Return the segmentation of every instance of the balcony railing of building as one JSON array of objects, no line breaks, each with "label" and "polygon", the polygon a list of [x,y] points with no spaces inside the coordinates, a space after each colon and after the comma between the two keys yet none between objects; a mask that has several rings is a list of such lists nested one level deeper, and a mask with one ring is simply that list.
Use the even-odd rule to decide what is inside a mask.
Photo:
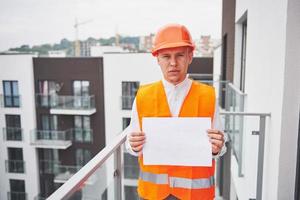
[{"label": "balcony railing of building", "polygon": [[5,163],[6,168],[6,172],[11,173],[25,173],[25,161],[23,160],[6,160]]},{"label": "balcony railing of building", "polygon": [[3,107],[12,108],[17,107],[15,108],[21,107],[21,96],[19,95],[6,95],[0,94],[0,106]]},{"label": "balcony railing of building", "polygon": [[[228,134],[233,147],[233,153],[237,161],[239,169],[239,175],[243,178],[243,152],[247,147],[254,151],[254,146],[249,147],[244,141],[245,137],[256,137],[258,134],[258,147],[256,150],[257,154],[255,158],[257,161],[257,169],[253,169],[257,171],[257,179],[255,183],[257,189],[256,192],[256,200],[262,200],[262,189],[264,150],[264,140],[266,125],[266,118],[271,115],[268,113],[255,113],[243,112],[246,95],[240,91],[232,84],[226,81],[212,82],[206,82],[214,85],[218,93],[217,97],[219,101],[223,98],[226,99],[225,103],[220,102],[220,105],[224,105],[225,109],[222,109],[220,113],[222,117],[226,133]],[[109,199],[124,199],[122,184],[124,177],[126,178],[123,174],[126,166],[124,166],[122,159],[122,152],[124,143],[126,139],[125,132],[116,137],[115,141],[108,145],[64,184],[48,198],[49,200],[60,199],[72,199],[73,196],[79,194],[83,197],[96,197],[101,196],[101,192],[106,190],[113,190],[113,197],[109,197]],[[106,168],[106,178],[98,177],[97,181],[94,186],[86,184],[92,175],[97,177],[98,172],[104,168]],[[251,131],[254,126],[254,130],[249,133],[249,127]]]},{"label": "balcony railing of building", "polygon": [[68,96],[58,95],[56,94],[52,95],[36,94],[36,97],[37,105],[41,107],[46,107],[50,108],[50,113],[53,114],[75,115],[77,114],[84,115],[91,115],[95,113],[96,112],[95,103],[95,97],[94,95],[86,96]]},{"label": "balcony railing of building", "polygon": [[23,129],[18,127],[7,127],[3,128],[3,137],[4,141],[22,141],[23,139]]},{"label": "balcony railing of building", "polygon": [[59,165],[55,164],[53,169],[54,175],[55,173],[54,182],[57,183],[64,183],[70,179],[81,167],[82,166],[65,165]]},{"label": "balcony railing of building", "polygon": [[49,148],[66,149],[72,145],[73,135],[72,129],[61,131],[63,130],[32,130],[31,133],[31,144],[37,147],[38,148]]},{"label": "balcony railing of building", "polygon": [[27,193],[25,192],[18,192],[10,191],[12,192],[7,192],[7,199],[10,200],[25,200],[29,199],[27,197]]}]

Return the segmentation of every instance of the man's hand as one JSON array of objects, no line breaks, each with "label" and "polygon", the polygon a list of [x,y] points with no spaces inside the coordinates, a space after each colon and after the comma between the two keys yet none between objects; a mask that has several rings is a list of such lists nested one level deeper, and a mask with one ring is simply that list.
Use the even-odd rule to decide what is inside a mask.
[{"label": "man's hand", "polygon": [[129,136],[129,143],[133,151],[137,152],[135,153],[140,153],[142,151],[144,143],[145,143],[145,136],[144,132],[132,132]]},{"label": "man's hand", "polygon": [[221,131],[213,129],[208,129],[207,131],[209,139],[209,140],[212,144],[212,152],[214,155],[218,154],[221,150],[224,144],[224,133]]}]

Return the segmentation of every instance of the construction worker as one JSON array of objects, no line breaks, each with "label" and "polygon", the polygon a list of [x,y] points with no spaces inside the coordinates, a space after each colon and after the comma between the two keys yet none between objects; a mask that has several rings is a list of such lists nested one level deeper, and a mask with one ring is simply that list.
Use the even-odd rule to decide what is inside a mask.
[{"label": "construction worker", "polygon": [[140,174],[138,182],[138,194],[141,199],[153,200],[172,199],[193,200],[214,199],[215,193],[214,179],[215,165],[214,158],[211,167],[202,167],[155,165],[144,165],[142,152],[143,146],[147,140],[143,131],[142,122],[142,117],[210,117],[212,121],[212,129],[207,130],[209,139],[212,145],[212,150],[213,158],[223,155],[226,151],[224,135],[221,129],[217,104],[213,87],[209,86],[190,80],[187,76],[187,70],[192,61],[194,46],[190,33],[185,26],[177,24],[170,24],[160,28],[156,35],[152,55],[157,58],[158,65],[160,66],[163,76],[162,80],[157,82],[140,87],[133,104],[130,124],[126,130],[128,133],[126,144],[127,150],[133,155],[139,156]]}]

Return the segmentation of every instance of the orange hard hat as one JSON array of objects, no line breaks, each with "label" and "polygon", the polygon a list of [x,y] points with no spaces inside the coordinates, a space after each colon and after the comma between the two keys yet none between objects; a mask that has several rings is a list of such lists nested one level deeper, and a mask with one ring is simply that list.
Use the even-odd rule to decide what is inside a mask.
[{"label": "orange hard hat", "polygon": [[154,46],[151,51],[153,56],[157,56],[157,52],[162,49],[177,47],[187,46],[192,48],[193,51],[195,47],[195,46],[192,40],[192,38],[188,30],[185,26],[178,24],[168,24],[159,29],[155,37],[154,44]]}]

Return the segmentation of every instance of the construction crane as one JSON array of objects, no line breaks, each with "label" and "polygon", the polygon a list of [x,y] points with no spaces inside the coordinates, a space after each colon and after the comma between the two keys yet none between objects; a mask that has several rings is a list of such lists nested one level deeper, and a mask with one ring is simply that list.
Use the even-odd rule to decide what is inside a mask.
[{"label": "construction crane", "polygon": [[79,26],[89,23],[94,20],[90,19],[85,21],[79,22],[78,22],[77,18],[75,18],[75,22],[74,26],[75,30],[75,56],[80,56],[80,48],[79,33]]}]

